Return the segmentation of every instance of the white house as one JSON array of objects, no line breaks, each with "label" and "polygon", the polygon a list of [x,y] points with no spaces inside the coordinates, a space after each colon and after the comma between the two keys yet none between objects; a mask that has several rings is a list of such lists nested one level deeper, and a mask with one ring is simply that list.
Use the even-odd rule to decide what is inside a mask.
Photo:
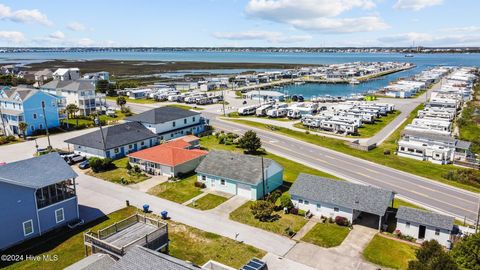
[{"label": "white house", "polygon": [[69,80],[75,80],[80,79],[80,72],[79,68],[58,68],[52,75],[54,80],[66,81]]},{"label": "white house", "polygon": [[171,107],[167,106],[157,108],[135,115],[125,118],[126,121],[134,122],[138,122],[154,133],[158,135],[160,140],[168,140],[190,134],[197,135],[204,131],[207,121],[202,117],[200,113],[194,111],[182,109],[177,107]]},{"label": "white house", "polygon": [[394,197],[394,192],[368,186],[362,185],[301,173],[293,184],[289,191],[294,205],[300,209],[306,211],[310,211],[313,215],[331,218],[335,218],[339,216],[346,218],[352,223],[363,213],[367,214],[363,216],[372,215],[378,220],[378,229],[380,229],[388,208],[392,204]]},{"label": "white house", "polygon": [[401,234],[413,237],[419,240],[423,240],[427,241],[431,240],[435,240],[445,247],[450,247],[450,239],[454,225],[454,218],[452,217],[439,214],[428,211],[406,207],[400,206],[396,214],[397,223],[396,230],[400,231]]}]

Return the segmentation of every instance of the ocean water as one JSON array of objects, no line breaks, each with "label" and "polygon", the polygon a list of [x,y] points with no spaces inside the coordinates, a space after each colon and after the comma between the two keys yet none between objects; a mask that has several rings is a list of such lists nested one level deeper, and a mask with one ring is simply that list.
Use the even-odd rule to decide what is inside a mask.
[{"label": "ocean water", "polygon": [[385,86],[390,82],[400,77],[408,77],[430,67],[441,65],[452,66],[480,66],[480,54],[417,54],[413,57],[405,58],[404,54],[392,53],[326,53],[258,52],[210,52],[188,51],[175,52],[170,52],[39,52],[17,53],[0,53],[0,63],[15,62],[24,64],[55,59],[65,59],[75,61],[104,59],[119,60],[162,61],[188,61],[213,62],[272,63],[315,64],[328,64],[360,61],[367,62],[383,62],[387,61],[410,62],[415,64],[416,68],[388,75],[378,79],[356,85],[344,84],[315,84],[293,85],[282,88],[281,91],[286,91],[290,94],[302,94],[307,97],[322,95],[343,96],[355,93],[361,93],[371,90],[375,90]]}]

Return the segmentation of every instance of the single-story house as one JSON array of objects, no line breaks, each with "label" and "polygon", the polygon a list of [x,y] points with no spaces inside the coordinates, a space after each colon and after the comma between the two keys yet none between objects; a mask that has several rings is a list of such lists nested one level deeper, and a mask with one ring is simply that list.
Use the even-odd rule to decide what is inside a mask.
[{"label": "single-story house", "polygon": [[252,200],[256,200],[264,197],[265,195],[281,186],[283,182],[283,167],[273,160],[256,156],[240,154],[226,151],[211,151],[203,160],[197,168],[198,181],[206,184],[207,188],[227,193],[241,196]]},{"label": "single-story house", "polygon": [[339,216],[347,218],[352,223],[363,213],[369,214],[378,217],[378,229],[381,229],[381,225],[388,208],[393,202],[394,196],[393,192],[370,186],[356,184],[344,181],[340,181],[307,174],[301,173],[293,184],[289,191],[294,205],[300,209],[306,211],[310,211],[313,215],[322,216],[329,218],[335,218]]},{"label": "single-story house", "polygon": [[141,124],[137,122],[129,122],[102,128],[102,130],[98,129],[95,131],[66,140],[65,142],[73,145],[75,153],[88,157],[112,158],[115,159],[123,157],[128,154],[139,150],[151,147],[158,144],[158,140],[157,135],[146,128]]},{"label": "single-story house", "polygon": [[208,153],[207,151],[196,149],[189,149],[192,145],[188,142],[182,139],[178,139],[156,146],[128,154],[130,165],[137,165],[144,171],[153,175],[178,176],[180,174],[185,174],[194,171],[200,163],[201,161]]},{"label": "single-story house", "polygon": [[0,236],[0,251],[59,227],[64,226],[71,221],[79,219],[79,213],[75,182],[77,175],[56,152],[11,163],[0,166],[0,210],[2,214]]},{"label": "single-story house", "polygon": [[454,224],[454,217],[443,215],[428,211],[400,206],[396,214],[397,223],[396,230],[398,230],[404,235],[410,236],[420,240],[435,240],[445,247],[450,247],[450,239]]},{"label": "single-story house", "polygon": [[182,109],[177,107],[170,107],[166,106],[157,108],[125,118],[126,121],[133,122],[138,122],[151,131],[159,136],[159,140],[169,140],[190,134],[197,135],[204,131],[205,125],[208,122],[202,117],[200,113],[194,111]]}]

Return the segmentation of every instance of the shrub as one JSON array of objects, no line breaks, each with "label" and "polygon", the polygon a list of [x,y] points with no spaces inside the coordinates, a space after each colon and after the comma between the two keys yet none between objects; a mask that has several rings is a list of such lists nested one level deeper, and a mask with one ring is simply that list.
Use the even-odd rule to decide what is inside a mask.
[{"label": "shrub", "polygon": [[279,205],[283,210],[284,208],[291,209],[293,206],[293,204],[291,200],[291,196],[289,194],[285,193],[281,195],[279,199]]},{"label": "shrub", "polygon": [[283,193],[279,190],[276,190],[272,192],[267,195],[265,199],[266,200],[274,204],[275,204],[282,194]]},{"label": "shrub", "polygon": [[251,211],[255,218],[261,221],[266,221],[270,219],[271,218],[274,211],[274,204],[268,201],[261,200],[256,202],[250,206]]},{"label": "shrub", "polygon": [[298,215],[299,211],[299,209],[294,207],[290,209],[290,213],[296,215]]},{"label": "shrub", "polygon": [[456,169],[458,170],[449,171],[441,176],[444,178],[453,181],[469,185],[477,187],[480,187],[480,172],[472,169]]},{"label": "shrub", "polygon": [[384,155],[390,155],[391,153],[391,151],[387,149],[385,150],[384,151]]},{"label": "shrub", "polygon": [[305,134],[308,135],[311,133],[307,130],[306,132],[305,130]]},{"label": "shrub", "polygon": [[88,159],[90,167],[91,167],[93,172],[97,173],[98,172],[106,171],[112,169],[113,165],[113,160],[109,158],[103,158],[105,159],[94,157]]},{"label": "shrub", "polygon": [[290,227],[286,227],[288,228],[285,228],[285,234],[289,236],[290,237],[294,236],[296,234],[295,231],[293,231]]},{"label": "shrub", "polygon": [[126,168],[129,172],[132,168],[132,167],[129,161],[126,166]]},{"label": "shrub", "polygon": [[336,216],[335,219],[335,223],[340,226],[349,226],[349,222],[347,218],[345,217],[340,216]]},{"label": "shrub", "polygon": [[200,188],[206,188],[206,187],[205,183],[197,181],[194,183],[195,187]]},{"label": "shrub", "polygon": [[0,145],[15,141],[17,139],[13,136],[1,136],[0,139]]}]

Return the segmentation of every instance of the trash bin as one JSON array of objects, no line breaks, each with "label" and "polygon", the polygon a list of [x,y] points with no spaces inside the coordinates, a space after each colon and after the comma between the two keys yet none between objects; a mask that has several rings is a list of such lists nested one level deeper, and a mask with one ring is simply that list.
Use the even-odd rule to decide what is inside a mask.
[{"label": "trash bin", "polygon": [[146,213],[150,212],[149,211],[149,205],[148,204],[144,204],[143,207],[143,211]]},{"label": "trash bin", "polygon": [[162,211],[161,214],[162,219],[167,219],[168,217],[168,212],[166,211]]}]

